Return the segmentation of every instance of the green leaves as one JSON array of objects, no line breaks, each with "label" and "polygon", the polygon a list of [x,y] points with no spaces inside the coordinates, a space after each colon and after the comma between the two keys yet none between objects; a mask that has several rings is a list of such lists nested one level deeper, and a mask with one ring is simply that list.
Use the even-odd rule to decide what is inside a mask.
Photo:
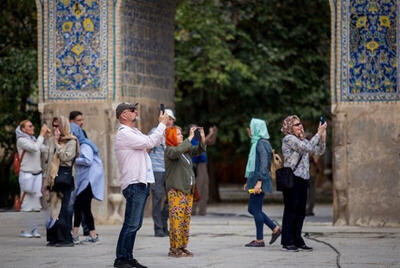
[{"label": "green leaves", "polygon": [[219,149],[233,146],[233,151],[243,156],[247,155],[249,142],[245,129],[249,124],[251,117],[266,119],[271,135],[271,140],[275,148],[279,148],[282,137],[279,130],[284,117],[290,114],[298,114],[303,120],[316,121],[324,108],[329,105],[329,53],[330,23],[329,4],[327,0],[304,1],[284,0],[258,0],[254,1],[234,0],[206,1],[182,0],[177,8],[176,17],[175,48],[176,86],[176,105],[179,123],[184,126],[195,121],[200,124],[215,123],[219,128]]},{"label": "green leaves", "polygon": [[13,194],[18,192],[15,176],[10,176],[10,169],[16,141],[15,136],[15,129],[23,119],[30,119],[36,126],[39,122],[39,114],[37,110],[37,51],[36,10],[35,1],[27,0],[16,1],[12,0],[5,0],[0,2],[0,112],[0,147],[3,151],[0,155],[0,183],[3,187],[0,190],[0,207],[11,203]]}]

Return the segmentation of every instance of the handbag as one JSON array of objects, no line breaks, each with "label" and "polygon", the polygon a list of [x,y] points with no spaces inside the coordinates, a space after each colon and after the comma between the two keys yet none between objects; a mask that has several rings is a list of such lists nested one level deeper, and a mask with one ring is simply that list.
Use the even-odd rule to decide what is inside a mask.
[{"label": "handbag", "polygon": [[198,191],[197,184],[195,184],[193,197],[195,202],[199,202],[201,199],[201,197]]},{"label": "handbag", "polygon": [[72,167],[60,166],[56,177],[55,178],[54,183],[54,187],[59,188],[57,187],[70,186],[74,185],[74,182],[72,174]]},{"label": "handbag", "polygon": [[303,156],[304,155],[301,155],[294,169],[293,170],[289,167],[283,167],[277,170],[276,171],[276,185],[277,191],[283,191],[291,189],[294,187],[294,183],[295,177],[294,172],[297,168]]},{"label": "handbag", "polygon": [[13,207],[15,211],[20,211],[21,209],[22,204],[24,200],[26,194],[27,193],[23,192],[21,197],[18,195],[17,194],[14,198],[14,202]]},{"label": "handbag", "polygon": [[15,174],[18,175],[20,170],[20,166],[22,162],[24,155],[26,151],[24,149],[21,155],[21,158],[18,153],[18,152],[19,151],[15,152],[13,160],[13,169]]},{"label": "handbag", "polygon": [[274,152],[276,151],[272,149],[271,158],[270,175],[275,186],[276,184],[276,171],[281,168],[283,167],[283,162],[279,154]]}]

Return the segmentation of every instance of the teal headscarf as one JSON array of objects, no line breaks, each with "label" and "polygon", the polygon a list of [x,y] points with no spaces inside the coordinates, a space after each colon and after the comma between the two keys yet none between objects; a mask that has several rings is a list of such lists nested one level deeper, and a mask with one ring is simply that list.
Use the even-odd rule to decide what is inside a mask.
[{"label": "teal headscarf", "polygon": [[256,149],[257,143],[261,138],[268,139],[270,138],[266,123],[265,121],[260,119],[252,118],[251,123],[250,121],[251,141],[251,148],[248,156],[248,160],[246,168],[245,177],[248,178],[252,175],[255,169],[256,153]]}]

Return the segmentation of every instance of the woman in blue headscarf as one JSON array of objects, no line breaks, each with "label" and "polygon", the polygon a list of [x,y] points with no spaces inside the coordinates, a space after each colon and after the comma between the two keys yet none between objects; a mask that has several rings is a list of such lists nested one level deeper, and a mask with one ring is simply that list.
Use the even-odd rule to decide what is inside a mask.
[{"label": "woman in blue headscarf", "polygon": [[247,129],[249,135],[251,139],[251,147],[246,168],[245,176],[247,181],[243,188],[247,191],[251,190],[248,208],[249,213],[253,215],[256,227],[256,239],[245,245],[247,247],[264,247],[265,245],[263,238],[263,227],[265,223],[273,232],[269,244],[274,243],[281,233],[279,226],[270,219],[262,210],[263,199],[266,192],[272,192],[272,181],[269,173],[271,162],[272,149],[268,140],[270,136],[265,121],[263,120],[253,118],[250,123],[250,128]]},{"label": "woman in blue headscarf", "polygon": [[97,146],[92,141],[85,137],[83,130],[77,125],[71,122],[71,132],[78,138],[80,145],[80,154],[75,163],[76,175],[76,183],[75,194],[76,198],[74,206],[74,223],[73,234],[74,244],[79,242],[78,232],[82,219],[82,213],[89,230],[89,235],[86,242],[97,242],[99,239],[95,229],[93,216],[91,210],[91,205],[92,197],[99,201],[102,201],[104,197],[104,177],[102,161],[99,155]]}]

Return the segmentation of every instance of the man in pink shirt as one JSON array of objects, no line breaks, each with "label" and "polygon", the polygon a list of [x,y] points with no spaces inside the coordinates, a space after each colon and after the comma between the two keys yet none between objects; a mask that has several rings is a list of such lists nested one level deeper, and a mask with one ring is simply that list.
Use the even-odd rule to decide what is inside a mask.
[{"label": "man in pink shirt", "polygon": [[159,124],[155,130],[149,135],[144,135],[135,127],[135,123],[138,112],[137,109],[137,104],[121,103],[116,107],[116,116],[120,123],[115,139],[115,151],[120,173],[120,181],[123,194],[126,199],[125,219],[120,233],[117,245],[114,267],[121,267],[125,268],[136,267],[146,268],[133,258],[133,250],[136,234],[142,225],[144,209],[149,192],[149,184],[154,183],[154,177],[150,158],[146,150],[158,145],[161,143],[169,116],[160,112],[159,120]]}]

